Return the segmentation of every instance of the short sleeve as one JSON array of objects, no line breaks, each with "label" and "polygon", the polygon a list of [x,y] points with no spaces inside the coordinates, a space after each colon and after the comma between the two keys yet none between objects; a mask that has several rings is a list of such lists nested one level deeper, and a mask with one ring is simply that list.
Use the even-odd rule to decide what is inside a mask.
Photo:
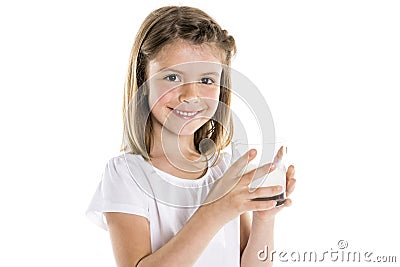
[{"label": "short sleeve", "polygon": [[139,186],[135,183],[135,179],[133,179],[132,174],[127,166],[126,161],[123,157],[116,157],[109,160],[102,175],[102,178],[86,212],[86,216],[94,223],[107,231],[108,227],[103,212],[120,212],[138,215],[149,219],[148,199]]}]

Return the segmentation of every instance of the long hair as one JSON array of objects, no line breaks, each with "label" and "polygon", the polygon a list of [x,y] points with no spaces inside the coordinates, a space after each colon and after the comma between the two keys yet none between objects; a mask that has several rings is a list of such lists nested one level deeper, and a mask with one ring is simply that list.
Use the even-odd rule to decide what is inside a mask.
[{"label": "long hair", "polygon": [[231,59],[236,52],[235,39],[219,26],[216,21],[200,9],[184,6],[165,6],[150,13],[143,22],[137,34],[131,51],[124,91],[123,106],[123,138],[120,151],[126,151],[129,146],[130,153],[142,155],[145,159],[149,160],[151,147],[153,143],[152,128],[152,122],[148,100],[145,83],[148,77],[146,72],[148,64],[164,46],[180,39],[195,45],[208,44],[221,51],[223,67],[220,83],[219,105],[213,117],[194,133],[194,143],[197,150],[202,139],[209,138],[214,142],[218,153],[230,143],[233,133],[233,122],[230,110],[231,94],[231,75],[230,71]]}]

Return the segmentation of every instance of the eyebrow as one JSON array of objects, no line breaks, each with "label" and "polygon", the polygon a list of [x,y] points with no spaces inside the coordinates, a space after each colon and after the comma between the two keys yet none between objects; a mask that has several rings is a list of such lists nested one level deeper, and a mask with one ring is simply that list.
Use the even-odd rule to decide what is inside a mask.
[{"label": "eyebrow", "polygon": [[[186,74],[185,73],[179,70],[171,68],[165,67],[167,68],[164,68],[160,69],[160,72],[169,71],[178,73],[184,75],[182,74]],[[211,75],[220,76],[220,73],[216,72],[207,72],[205,73],[200,74],[203,75]]]},{"label": "eyebrow", "polygon": [[220,73],[216,72],[208,72],[206,73],[202,73],[202,75],[211,75],[220,76]]}]

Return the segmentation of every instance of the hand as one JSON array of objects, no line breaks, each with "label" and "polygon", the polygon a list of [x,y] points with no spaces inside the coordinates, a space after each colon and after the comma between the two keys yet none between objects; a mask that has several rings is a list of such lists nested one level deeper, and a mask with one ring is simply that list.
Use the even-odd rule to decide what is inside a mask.
[{"label": "hand", "polygon": [[255,158],[256,154],[256,150],[252,149],[237,160],[214,185],[207,198],[202,208],[206,208],[212,211],[211,213],[220,223],[224,224],[236,217],[247,211],[262,211],[274,209],[276,205],[276,201],[272,200],[268,201],[253,201],[254,198],[269,197],[279,194],[281,189],[281,186],[264,187],[258,188],[250,192],[249,185],[253,179],[259,178],[276,168],[274,163],[268,163],[249,172],[245,173],[245,170],[249,162]]},{"label": "hand", "polygon": [[294,177],[295,171],[294,165],[290,165],[287,170],[286,175],[286,198],[285,202],[281,206],[275,207],[271,209],[262,211],[254,211],[253,214],[253,220],[268,221],[272,220],[278,212],[282,210],[283,208],[288,207],[291,205],[292,201],[288,196],[294,191],[296,180]]}]

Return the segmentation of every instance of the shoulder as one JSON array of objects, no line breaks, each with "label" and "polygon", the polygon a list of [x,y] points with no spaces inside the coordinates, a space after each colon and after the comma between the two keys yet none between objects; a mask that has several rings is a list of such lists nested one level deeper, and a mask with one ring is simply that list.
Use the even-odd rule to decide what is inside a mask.
[{"label": "shoulder", "polygon": [[140,162],[144,161],[143,157],[142,156],[137,154],[124,153],[113,157],[108,160],[107,165],[118,168],[126,167],[129,164],[139,165],[141,163]]},{"label": "shoulder", "polygon": [[116,197],[122,195],[121,192],[125,192],[125,195],[130,197],[133,195],[139,195],[144,196],[143,191],[143,184],[147,184],[146,183],[149,173],[145,170],[144,165],[144,158],[140,155],[128,154],[126,153],[110,158],[106,164],[102,179],[102,183],[103,191],[112,194]]},{"label": "shoulder", "polygon": [[138,215],[147,218],[149,218],[148,198],[137,181],[140,179],[146,179],[143,174],[139,173],[137,169],[140,169],[140,159],[138,155],[120,155],[110,158],[107,163],[100,182],[89,206],[86,213],[91,220],[103,228],[107,230],[107,225],[103,215],[104,212],[118,212]]},{"label": "shoulder", "polygon": [[141,155],[138,155],[125,153],[114,157],[110,158],[106,164],[106,166],[104,171],[112,177],[116,178],[118,177],[122,178],[120,177],[132,176],[132,173],[135,169],[140,168],[141,165],[144,160]]}]

